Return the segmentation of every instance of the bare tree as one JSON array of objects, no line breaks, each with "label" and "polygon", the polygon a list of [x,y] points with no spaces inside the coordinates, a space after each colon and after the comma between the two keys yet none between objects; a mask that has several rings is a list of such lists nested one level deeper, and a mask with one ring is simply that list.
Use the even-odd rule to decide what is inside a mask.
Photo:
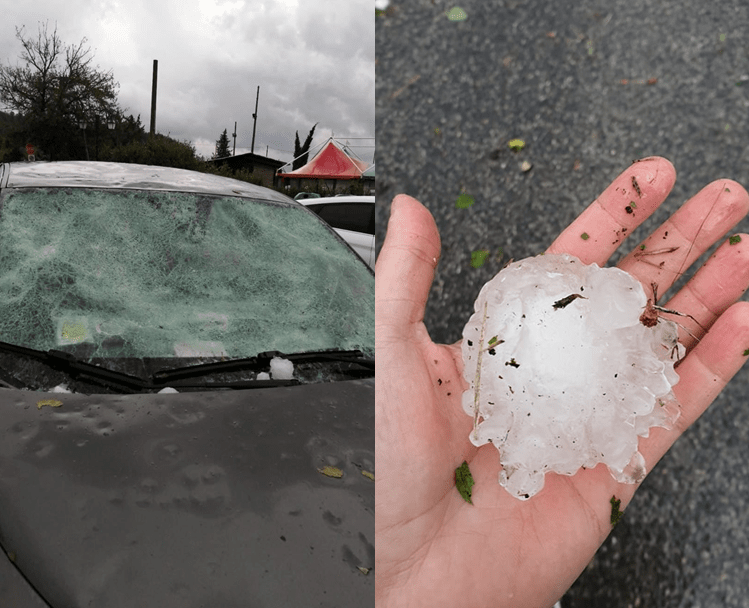
[{"label": "bare tree", "polygon": [[47,24],[40,24],[37,38],[25,37],[23,28],[16,28],[16,36],[23,48],[20,56],[21,64],[16,66],[0,66],[0,100],[7,108],[17,111],[24,117],[30,136],[46,147],[52,156],[65,156],[70,137],[84,121],[89,124],[105,123],[109,117],[121,116],[122,112],[117,105],[116,93],[119,85],[115,82],[111,71],[105,72],[93,64],[93,56],[85,38],[76,45],[64,45],[57,33],[57,27],[50,35]]}]

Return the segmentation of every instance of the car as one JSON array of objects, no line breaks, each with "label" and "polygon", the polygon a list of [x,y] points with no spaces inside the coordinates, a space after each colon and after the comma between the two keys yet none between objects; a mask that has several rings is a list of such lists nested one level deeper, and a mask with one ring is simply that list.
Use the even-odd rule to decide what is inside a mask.
[{"label": "car", "polygon": [[375,264],[375,196],[335,195],[337,196],[302,200],[301,203],[319,215],[344,238],[372,269]]},{"label": "car", "polygon": [[321,195],[317,193],[303,192],[299,192],[301,193],[297,193],[294,197],[294,200],[298,200],[297,201],[306,199],[315,198],[321,198]]},{"label": "car", "polygon": [[0,164],[0,557],[0,606],[59,608],[139,606],[179,607],[314,606],[370,607],[374,600],[374,272],[315,214],[283,194],[240,181],[179,169],[97,161]]}]

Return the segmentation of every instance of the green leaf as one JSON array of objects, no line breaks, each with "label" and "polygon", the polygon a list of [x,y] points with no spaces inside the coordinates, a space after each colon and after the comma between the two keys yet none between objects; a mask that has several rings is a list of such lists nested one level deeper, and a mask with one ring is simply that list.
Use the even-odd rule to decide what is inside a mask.
[{"label": "green leaf", "polygon": [[741,236],[737,234],[738,235],[732,235],[729,239],[729,243],[730,245],[734,245],[740,242],[741,242]]},{"label": "green leaf", "polygon": [[588,240],[590,238],[586,231],[580,235],[582,240]]},{"label": "green leaf", "polygon": [[458,198],[456,202],[456,208],[463,209],[471,207],[474,204],[475,200],[473,197],[465,193],[461,193]]},{"label": "green leaf", "polygon": [[330,466],[326,466],[321,469],[317,469],[319,473],[320,473],[329,477],[338,478],[342,478],[343,474],[342,470],[336,467]]},{"label": "green leaf", "polygon": [[611,506],[611,513],[610,522],[613,527],[618,523],[622,516],[623,512],[619,510],[621,500],[612,495],[610,500]]},{"label": "green leaf", "polygon": [[498,341],[498,336],[495,336],[488,340],[488,345],[492,346],[493,345]]},{"label": "green leaf", "polygon": [[455,469],[455,479],[456,487],[463,499],[470,504],[473,504],[471,499],[472,493],[472,487],[475,483],[472,477],[470,470],[466,461],[464,461],[461,466]]},{"label": "green leaf", "polygon": [[447,12],[447,16],[448,20],[453,21],[463,21],[467,19],[467,14],[463,8],[457,6],[452,8]]},{"label": "green leaf", "polygon": [[743,356],[749,356],[749,349],[746,349],[745,351],[744,349]]},{"label": "green leaf", "polygon": [[519,139],[513,139],[508,142],[508,147],[515,152],[519,152],[520,151],[525,147],[525,143],[523,140]]},{"label": "green leaf", "polygon": [[480,268],[484,263],[489,253],[485,248],[484,250],[473,251],[471,254],[471,266],[474,268]]}]

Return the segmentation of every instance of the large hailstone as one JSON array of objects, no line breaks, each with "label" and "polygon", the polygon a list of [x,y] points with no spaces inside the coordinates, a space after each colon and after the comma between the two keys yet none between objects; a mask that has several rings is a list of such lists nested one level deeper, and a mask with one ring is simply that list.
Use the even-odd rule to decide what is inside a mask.
[{"label": "large hailstone", "polygon": [[498,482],[517,498],[528,499],[542,489],[546,472],[574,475],[581,467],[592,468],[602,461],[619,482],[635,483],[645,476],[645,462],[638,448],[638,436],[647,436],[652,426],[671,428],[680,412],[671,388],[679,379],[673,364],[683,355],[675,323],[661,319],[652,328],[639,321],[648,301],[640,282],[623,270],[584,264],[574,256],[564,255],[541,255],[510,264],[483,287],[475,304],[475,312],[464,329],[462,348],[465,380],[471,385],[462,396],[464,411],[475,418],[470,440],[477,446],[492,442],[499,451],[502,468]]}]

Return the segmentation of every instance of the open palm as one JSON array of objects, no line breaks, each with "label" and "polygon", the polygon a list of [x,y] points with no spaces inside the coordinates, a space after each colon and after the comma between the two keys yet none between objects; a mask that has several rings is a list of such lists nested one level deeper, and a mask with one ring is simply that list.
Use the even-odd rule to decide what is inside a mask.
[{"label": "open palm", "polygon": [[[376,336],[377,358],[376,393],[376,562],[377,606],[482,607],[551,606],[572,584],[611,530],[611,496],[617,496],[624,511],[638,485],[617,484],[603,464],[568,477],[548,473],[544,488],[529,501],[519,501],[498,485],[499,459],[494,447],[475,448],[468,440],[473,420],[462,411],[461,396],[464,389],[460,345],[434,345],[422,320],[441,245],[436,226],[428,210],[411,197],[399,196],[393,202],[388,232],[376,266]],[[655,428],[638,445],[650,470],[684,430],[701,415],[743,363],[749,344],[749,303],[736,301],[749,285],[749,236],[737,243],[725,242],[666,307],[692,316],[672,317],[684,327],[679,338],[689,352],[677,369],[681,379],[674,391],[683,409],[674,429]],[[749,211],[749,194],[733,180],[717,180],[699,192],[645,241],[646,250],[635,249],[618,265],[640,280],[649,294],[654,283],[663,294],[682,271],[740,220]],[[632,164],[558,238],[547,251],[573,254],[586,263],[604,264],[623,239],[664,201],[675,182],[675,170],[666,159],[654,157]],[[454,469],[467,460],[475,481],[472,506],[464,501],[455,488]],[[645,256],[637,251],[662,252]]]}]

